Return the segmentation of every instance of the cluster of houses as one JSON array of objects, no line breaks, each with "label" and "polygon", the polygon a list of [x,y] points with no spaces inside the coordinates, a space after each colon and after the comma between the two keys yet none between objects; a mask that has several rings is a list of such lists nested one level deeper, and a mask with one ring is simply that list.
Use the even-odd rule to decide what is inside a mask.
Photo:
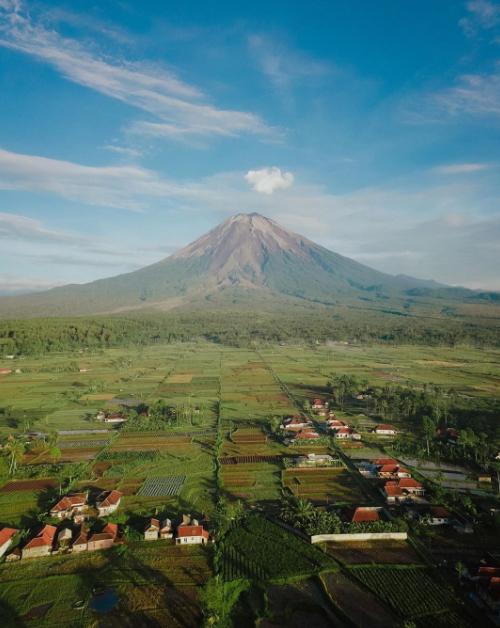
[{"label": "cluster of houses", "polygon": [[353,428],[346,423],[338,419],[334,416],[327,419],[327,426],[329,430],[333,433],[335,439],[344,440],[348,440],[361,441],[361,435]]},{"label": "cluster of houses", "polygon": [[382,493],[388,505],[411,503],[428,504],[424,497],[425,493],[425,489],[422,484],[413,478],[409,470],[394,459],[390,458],[380,458],[375,460],[361,462],[359,465],[359,472],[366,477],[371,477],[386,481],[382,489]]},{"label": "cluster of houses", "polygon": [[312,422],[304,416],[296,415],[296,416],[285,418],[280,426],[280,427],[290,438],[291,442],[306,440],[314,440],[320,438],[320,434],[315,430]]},{"label": "cluster of houses", "polygon": [[[98,531],[90,532],[85,521],[90,512],[86,492],[64,496],[50,510],[50,517],[63,521],[68,520],[81,525],[75,534],[72,527],[65,525],[60,526],[47,524],[21,548],[17,547],[5,557],[7,561],[48,556],[64,552],[73,552],[77,553],[108,549],[121,542],[118,524],[107,521]],[[175,539],[176,544],[206,544],[209,540],[209,533],[204,524],[188,515],[183,515],[182,520],[176,528]],[[147,524],[143,532],[145,540],[173,539],[175,528],[169,518],[161,521],[153,517]],[[114,489],[97,497],[96,508],[99,517],[106,517],[116,511],[120,503],[122,494]],[[0,529],[0,557],[7,553],[19,531],[12,528]]]}]

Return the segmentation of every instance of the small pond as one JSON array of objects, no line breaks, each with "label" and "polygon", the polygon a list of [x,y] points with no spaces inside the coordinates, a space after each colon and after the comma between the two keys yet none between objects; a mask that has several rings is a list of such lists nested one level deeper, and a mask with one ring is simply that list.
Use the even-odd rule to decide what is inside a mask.
[{"label": "small pond", "polygon": [[106,613],[110,611],[118,604],[119,600],[118,594],[114,588],[107,588],[94,593],[93,594],[90,603],[90,608],[95,611],[99,613]]}]

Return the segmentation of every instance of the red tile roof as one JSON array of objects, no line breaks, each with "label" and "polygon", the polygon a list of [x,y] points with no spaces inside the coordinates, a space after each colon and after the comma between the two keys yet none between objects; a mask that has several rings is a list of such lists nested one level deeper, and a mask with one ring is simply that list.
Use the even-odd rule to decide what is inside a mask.
[{"label": "red tile roof", "polygon": [[379,468],[379,472],[384,473],[396,473],[399,469],[399,465],[395,464],[384,464],[386,465],[381,465]]},{"label": "red tile roof", "polygon": [[385,486],[384,487],[385,493],[389,496],[393,496],[393,497],[401,495],[401,489],[396,482],[386,482]]},{"label": "red tile roof", "polygon": [[108,507],[113,505],[117,505],[120,501],[122,496],[122,493],[116,490],[111,490],[107,495],[102,501],[99,501],[98,506],[101,507]]},{"label": "red tile roof", "polygon": [[9,528],[3,528],[0,532],[0,547],[1,547],[8,541],[12,539],[12,538],[18,531],[17,529]]},{"label": "red tile roof", "polygon": [[110,535],[114,538],[117,536],[118,532],[118,524],[112,523],[107,523],[102,532],[105,534],[109,534]]},{"label": "red tile roof", "polygon": [[177,537],[190,537],[194,536],[197,537],[201,536],[208,539],[209,535],[208,531],[207,531],[200,525],[179,525],[177,532]]},{"label": "red tile roof", "polygon": [[357,507],[354,512],[351,521],[357,523],[367,522],[374,521],[379,521],[379,514],[378,510],[365,508],[363,507]]},{"label": "red tile roof", "polygon": [[54,506],[52,507],[51,512],[59,512],[67,510],[74,507],[84,505],[87,500],[87,496],[84,492],[80,494],[77,494],[65,496]]},{"label": "red tile roof", "polygon": [[296,438],[301,439],[312,439],[319,438],[319,434],[313,430],[306,429],[302,429],[296,434]]},{"label": "red tile roof", "polygon": [[29,549],[37,547],[48,546],[52,546],[57,529],[56,526],[46,525],[39,533],[36,537],[29,541],[25,547],[25,549]]},{"label": "red tile roof", "polygon": [[378,424],[375,429],[378,430],[390,430],[397,431],[395,427],[389,424]]},{"label": "red tile roof", "polygon": [[423,488],[422,484],[414,479],[412,478],[401,478],[399,481],[399,487],[403,489],[406,488]]},{"label": "red tile roof", "polygon": [[372,461],[374,465],[378,466],[382,465],[391,464],[397,464],[397,461],[391,458],[380,458]]}]

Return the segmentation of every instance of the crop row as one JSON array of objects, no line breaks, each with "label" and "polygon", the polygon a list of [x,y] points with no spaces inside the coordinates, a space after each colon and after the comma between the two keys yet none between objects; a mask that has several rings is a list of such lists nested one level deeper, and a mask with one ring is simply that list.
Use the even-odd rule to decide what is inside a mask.
[{"label": "crop row", "polygon": [[352,567],[352,573],[377,595],[405,617],[416,617],[435,613],[447,609],[452,601],[451,595],[436,582],[425,568],[407,568],[395,569],[391,567]]},{"label": "crop row", "polygon": [[136,495],[150,497],[173,496],[179,494],[185,481],[186,477],[184,474],[180,476],[170,476],[150,478],[146,479],[143,485]]}]

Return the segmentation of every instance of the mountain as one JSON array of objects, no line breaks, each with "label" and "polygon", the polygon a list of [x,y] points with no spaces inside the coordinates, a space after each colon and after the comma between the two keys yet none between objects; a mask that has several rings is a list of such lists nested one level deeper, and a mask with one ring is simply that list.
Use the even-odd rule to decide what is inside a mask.
[{"label": "mountain", "polygon": [[82,285],[69,285],[34,294],[0,298],[0,317],[58,316],[124,312],[138,310],[162,310],[207,307],[273,307],[281,305],[302,303],[332,305],[396,307],[395,313],[404,313],[409,303],[436,298],[465,299],[475,298],[474,291],[446,287],[431,281],[420,280],[401,275],[393,276],[377,271],[316,244],[306,238],[285,229],[266,217],[254,213],[235,215],[170,257],[136,271]]}]

